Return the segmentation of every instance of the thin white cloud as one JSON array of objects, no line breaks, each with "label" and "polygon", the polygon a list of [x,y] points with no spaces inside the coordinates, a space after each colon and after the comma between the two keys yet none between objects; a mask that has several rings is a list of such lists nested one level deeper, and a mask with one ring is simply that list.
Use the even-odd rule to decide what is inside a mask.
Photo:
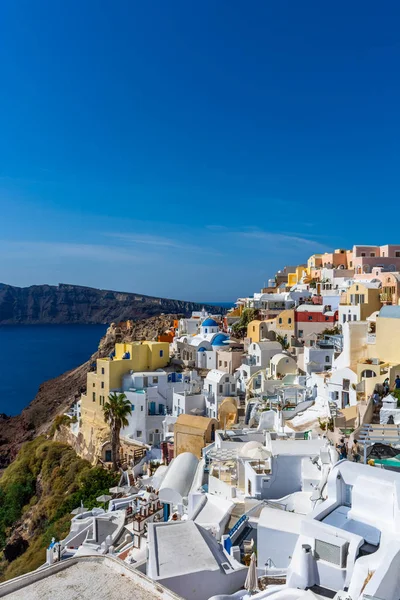
[{"label": "thin white cloud", "polygon": [[229,229],[223,226],[220,229],[219,226],[207,226],[208,229],[213,230],[221,234],[226,235],[249,239],[270,241],[272,243],[277,244],[314,245],[321,245],[323,242],[308,238],[308,233],[304,234],[296,234],[266,231],[253,227],[249,227],[241,230]]},{"label": "thin white cloud", "polygon": [[119,247],[93,244],[88,244],[61,242],[38,242],[28,241],[12,242],[4,240],[0,240],[0,248],[2,257],[17,258],[30,258],[34,257],[43,259],[48,258],[74,258],[101,261],[118,261],[139,263],[155,257],[146,253],[139,254],[136,252],[130,252],[125,249]]},{"label": "thin white cloud", "polygon": [[206,254],[221,255],[219,251],[216,251],[210,248],[186,243],[173,238],[170,238],[151,234],[129,233],[108,233],[104,235],[132,244],[141,244],[159,247],[181,250]]},{"label": "thin white cloud", "polygon": [[251,231],[243,231],[236,233],[244,238],[261,239],[268,241],[285,243],[300,244],[312,245],[314,246],[322,243],[309,238],[304,237],[300,237],[297,235],[284,234],[280,233],[270,232],[259,230],[255,230]]}]

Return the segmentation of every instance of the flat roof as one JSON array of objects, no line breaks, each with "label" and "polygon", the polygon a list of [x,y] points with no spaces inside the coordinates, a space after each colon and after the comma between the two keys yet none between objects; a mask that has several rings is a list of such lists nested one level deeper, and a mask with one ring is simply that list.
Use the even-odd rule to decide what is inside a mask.
[{"label": "flat roof", "polygon": [[221,569],[218,561],[199,529],[193,521],[182,522],[153,525],[152,530],[154,538],[154,543],[152,547],[156,549],[155,556],[157,573],[160,578],[174,577],[190,573],[201,571],[213,571]]},{"label": "flat roof", "polygon": [[304,515],[267,506],[268,507],[263,508],[259,517],[258,526],[289,533],[300,534],[301,530],[300,526],[303,519],[304,519]]},{"label": "flat roof", "polygon": [[[67,560],[52,566],[40,572],[34,572],[6,582],[0,585],[0,595],[10,600],[69,600],[76,598],[83,600],[149,600],[167,598],[175,599],[180,597],[172,592],[153,582],[148,578],[116,558],[104,557],[83,558]],[[11,593],[6,593],[9,588]]]},{"label": "flat roof", "polygon": [[315,455],[319,454],[321,448],[326,446],[326,439],[306,440],[298,440],[288,439],[286,440],[272,440],[271,443],[273,456],[286,454],[295,455]]}]

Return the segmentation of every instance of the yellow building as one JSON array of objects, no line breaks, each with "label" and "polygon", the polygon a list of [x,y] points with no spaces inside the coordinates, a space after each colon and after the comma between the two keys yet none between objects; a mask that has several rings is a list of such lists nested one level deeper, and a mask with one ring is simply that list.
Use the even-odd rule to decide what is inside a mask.
[{"label": "yellow building", "polygon": [[[360,356],[356,364],[355,370],[357,371],[358,381],[362,383],[363,391],[367,398],[372,394],[376,385],[381,384],[388,378],[391,389],[393,387],[396,376],[400,374],[400,345],[398,342],[400,334],[400,306],[388,306],[382,307],[376,319],[375,328],[375,333],[366,333],[366,339],[367,343],[360,341],[356,346]],[[365,322],[364,327],[368,327]],[[352,323],[352,328],[356,325]],[[363,326],[360,322],[359,327]]]},{"label": "yellow building", "polygon": [[296,267],[296,269],[294,273],[289,273],[288,276],[288,286],[291,287],[303,281],[304,282],[306,283],[310,276],[310,268],[305,265],[301,265]]},{"label": "yellow building", "polygon": [[400,364],[400,306],[390,306],[383,306],[376,319],[376,323],[375,344],[369,344],[368,347],[370,356],[374,355],[385,361]]},{"label": "yellow building", "polygon": [[238,421],[238,399],[234,397],[226,397],[221,403],[218,410],[218,418],[221,429],[231,429]]},{"label": "yellow building", "polygon": [[207,445],[214,441],[215,436],[215,432],[219,425],[216,419],[199,416],[194,416],[186,414],[180,414],[174,425],[174,451],[175,457],[184,452],[189,452],[200,458],[202,457],[202,449]]},{"label": "yellow building", "polygon": [[274,330],[275,330],[277,334],[284,336],[287,335],[289,339],[291,335],[294,335],[295,327],[295,309],[288,309],[281,312],[275,319],[275,326]]},{"label": "yellow building", "polygon": [[139,372],[144,371],[153,371],[166,366],[169,362],[169,346],[168,342],[140,341],[141,342],[119,343],[115,344],[115,356],[97,359],[96,364],[96,370],[88,373],[87,378],[87,392],[81,396],[81,426],[80,430],[83,436],[85,445],[89,450],[91,455],[95,455],[108,436],[110,428],[104,423],[103,407],[110,393],[121,389],[122,377],[131,371]]},{"label": "yellow building", "polygon": [[[346,292],[344,302],[341,300],[339,322],[346,322],[342,315],[352,315],[353,319],[363,321],[365,320],[376,311],[379,311],[382,305],[381,298],[381,291],[380,282],[371,282],[360,283],[362,282],[356,282],[351,285]],[[352,320],[347,316],[346,316],[347,320]]]},{"label": "yellow building", "polygon": [[247,336],[250,340],[250,343],[259,342],[266,338],[268,331],[268,325],[266,321],[254,320],[250,321],[247,327]]}]

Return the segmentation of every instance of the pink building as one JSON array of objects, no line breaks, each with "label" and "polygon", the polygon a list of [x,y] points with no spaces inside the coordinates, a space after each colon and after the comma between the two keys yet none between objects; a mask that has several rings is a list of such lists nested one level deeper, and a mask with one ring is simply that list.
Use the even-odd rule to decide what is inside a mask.
[{"label": "pink building", "polygon": [[384,267],[389,271],[400,271],[400,245],[394,245],[374,246],[370,245],[364,246],[355,246],[353,248],[352,264],[350,266],[355,269],[355,274],[366,273],[366,274],[370,273],[374,267]]}]

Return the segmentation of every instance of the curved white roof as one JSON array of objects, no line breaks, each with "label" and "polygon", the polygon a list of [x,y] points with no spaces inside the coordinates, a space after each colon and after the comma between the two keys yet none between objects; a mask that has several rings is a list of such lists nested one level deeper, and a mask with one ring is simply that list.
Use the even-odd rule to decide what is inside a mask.
[{"label": "curved white roof", "polygon": [[240,456],[245,457],[247,457],[249,452],[255,449],[259,448],[263,448],[263,444],[257,441],[252,440],[244,444],[240,451]]},{"label": "curved white roof", "polygon": [[295,362],[293,358],[290,356],[286,354],[280,353],[278,353],[271,358],[271,363],[275,364],[279,363],[282,359],[287,359],[292,361]]},{"label": "curved white roof", "polygon": [[159,497],[160,501],[170,504],[183,504],[183,499],[187,497],[192,485],[197,469],[199,461],[195,455],[189,452],[184,452],[176,457],[171,463],[159,489]]},{"label": "curved white roof", "polygon": [[218,382],[224,377],[228,376],[229,378],[229,373],[224,372],[217,369],[211,369],[208,373],[206,379],[207,381],[211,381]]}]

